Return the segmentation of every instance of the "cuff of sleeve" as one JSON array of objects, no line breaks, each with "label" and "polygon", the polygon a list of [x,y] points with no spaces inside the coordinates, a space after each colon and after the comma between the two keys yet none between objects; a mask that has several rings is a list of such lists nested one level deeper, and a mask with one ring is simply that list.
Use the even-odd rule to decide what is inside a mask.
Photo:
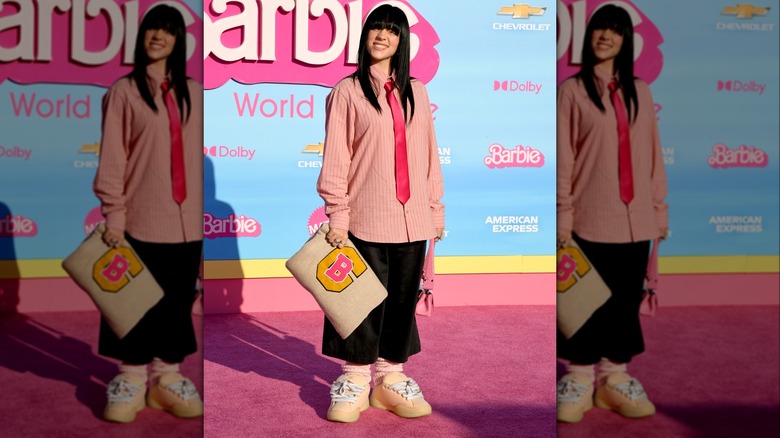
[{"label": "cuff of sleeve", "polygon": [[557,230],[572,231],[573,227],[573,217],[564,213],[559,212],[557,219]]},{"label": "cuff of sleeve", "polygon": [[658,214],[656,217],[657,223],[660,229],[661,228],[668,228],[668,216],[664,214]]},{"label": "cuff of sleeve", "polygon": [[332,230],[334,228],[345,230],[349,230],[349,219],[348,215],[341,213],[332,213],[329,217],[329,226]]},{"label": "cuff of sleeve", "polygon": [[106,216],[106,225],[107,229],[121,230],[123,233],[126,229],[126,219],[123,214],[115,213],[111,213]]},{"label": "cuff of sleeve", "polygon": [[438,202],[436,202],[431,204],[431,208],[432,216],[435,228],[445,228],[445,222],[444,205]]}]

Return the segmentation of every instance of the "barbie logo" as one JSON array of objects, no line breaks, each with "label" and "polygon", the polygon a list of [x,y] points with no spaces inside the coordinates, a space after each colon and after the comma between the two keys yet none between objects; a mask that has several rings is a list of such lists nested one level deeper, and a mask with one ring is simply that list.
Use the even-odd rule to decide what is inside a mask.
[{"label": "barbie logo", "polygon": [[32,219],[19,215],[6,214],[4,217],[0,217],[0,237],[33,237],[37,235],[38,229],[36,222]]},{"label": "barbie logo", "polygon": [[484,158],[485,165],[490,168],[519,167],[542,167],[544,164],[544,156],[541,151],[534,149],[529,146],[518,145],[513,149],[505,149],[501,144],[492,144],[489,148],[490,155]]},{"label": "barbie logo", "polygon": [[768,155],[762,150],[753,146],[742,145],[735,149],[731,149],[723,144],[716,144],[713,148],[713,155],[708,158],[708,164],[713,168],[746,167],[766,167],[768,163]]},{"label": "barbie logo", "polygon": [[261,233],[261,225],[256,219],[250,218],[243,215],[238,216],[234,214],[230,214],[227,218],[218,218],[207,212],[204,212],[204,233],[205,237],[211,239],[229,237],[258,237]]},{"label": "barbie logo", "polygon": [[308,231],[310,236],[314,235],[321,226],[325,223],[329,222],[329,219],[325,213],[324,206],[318,208],[313,211],[308,220]]},{"label": "barbie logo", "polygon": [[243,84],[270,83],[288,83],[332,86],[340,79],[354,72],[357,61],[358,47],[363,19],[380,4],[389,4],[403,10],[410,24],[411,74],[426,84],[434,77],[439,65],[439,56],[434,47],[440,40],[432,26],[426,21],[404,0],[383,1],[377,0],[206,0],[204,6],[204,87],[210,89],[220,87],[231,79]]},{"label": "barbie logo", "polygon": [[559,83],[579,71],[585,31],[588,20],[595,11],[607,4],[612,4],[624,8],[630,15],[634,28],[634,57],[635,63],[634,74],[650,85],[659,75],[663,65],[663,55],[659,47],[663,42],[663,37],[658,29],[631,1],[589,0],[557,0],[557,11],[558,35],[557,42],[557,73]]},{"label": "barbie logo", "polygon": [[100,207],[95,207],[88,212],[85,218],[84,223],[84,229],[85,235],[89,235],[96,228],[98,224],[106,220],[102,213]]},{"label": "barbie logo", "polygon": [[0,75],[0,84],[7,78],[21,84],[45,82],[57,83],[90,84],[108,86],[121,76],[128,73],[132,65],[139,20],[146,11],[158,3],[165,3],[177,8],[181,12],[187,27],[192,32],[187,34],[188,62],[187,69],[190,75],[200,80],[201,58],[193,54],[201,53],[199,37],[202,24],[198,14],[194,13],[186,4],[175,0],[73,0],[39,1],[17,0],[13,1],[0,1],[0,63],[4,63]]}]

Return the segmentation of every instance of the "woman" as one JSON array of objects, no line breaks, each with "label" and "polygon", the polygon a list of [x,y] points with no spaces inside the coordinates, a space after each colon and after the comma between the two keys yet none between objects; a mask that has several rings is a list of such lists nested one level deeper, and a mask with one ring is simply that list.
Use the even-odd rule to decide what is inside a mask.
[{"label": "woman", "polygon": [[[408,20],[399,8],[383,4],[368,15],[361,33],[357,72],[336,84],[326,101],[326,133],[323,165],[316,189],[324,200],[330,228],[326,238],[332,246],[341,248],[349,238],[386,287],[388,296],[347,339],[341,339],[326,317],[323,338],[323,354],[343,360],[342,374],[332,385],[328,420],[340,422],[354,422],[369,405],[409,418],[428,415],[432,412],[416,382],[403,373],[403,365],[410,356],[420,351],[420,343],[414,314],[427,241],[432,238],[442,239],[444,228],[443,183],[428,96],[423,84],[410,77],[410,38]],[[370,383],[373,379],[374,387],[369,400]],[[372,377],[370,364],[376,365]]]},{"label": "woman", "polygon": [[[665,173],[653,102],[649,86],[633,76],[633,27],[628,13],[620,7],[607,4],[594,13],[585,31],[581,71],[561,84],[558,91],[557,204],[557,235],[559,248],[576,242],[613,293],[578,332],[568,339],[558,333],[558,356],[567,361],[567,373],[558,383],[557,419],[564,422],[578,422],[592,405],[613,410],[627,417],[642,417],[654,414],[655,409],[638,380],[627,374],[627,362],[645,349],[639,319],[639,311],[651,239],[666,237],[668,227],[668,207],[664,200],[667,191]],[[598,377],[593,367],[597,362],[599,366]],[[598,386],[594,397],[594,379]]]},{"label": "woman", "polygon": [[[159,5],[149,10],[141,21],[136,41],[134,67],[131,73],[115,82],[104,96],[100,161],[93,188],[106,218],[106,230],[102,238],[107,245],[117,247],[127,240],[164,291],[164,296],[125,337],[118,339],[103,319],[100,331],[99,354],[120,360],[119,373],[108,385],[108,402],[103,415],[107,421],[130,422],[145,405],[166,410],[179,417],[202,416],[203,406],[194,384],[179,373],[179,364],[197,349],[191,314],[201,257],[203,235],[202,154],[202,87],[186,75],[186,37],[183,17],[174,7]],[[147,380],[151,383],[147,393]]]}]

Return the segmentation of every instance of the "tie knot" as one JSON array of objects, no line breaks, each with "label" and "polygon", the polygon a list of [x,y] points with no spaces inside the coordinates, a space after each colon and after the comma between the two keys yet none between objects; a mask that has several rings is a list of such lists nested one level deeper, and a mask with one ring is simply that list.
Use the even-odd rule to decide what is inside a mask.
[{"label": "tie knot", "polygon": [[611,93],[614,93],[617,89],[618,88],[617,81],[614,81],[614,80],[609,83],[608,87]]},{"label": "tie knot", "polygon": [[161,88],[164,94],[168,92],[170,90],[171,86],[171,85],[170,81],[166,80],[161,83]]},{"label": "tie knot", "polygon": [[392,92],[392,91],[394,87],[394,81],[392,80],[388,80],[384,85],[385,90],[389,93]]}]

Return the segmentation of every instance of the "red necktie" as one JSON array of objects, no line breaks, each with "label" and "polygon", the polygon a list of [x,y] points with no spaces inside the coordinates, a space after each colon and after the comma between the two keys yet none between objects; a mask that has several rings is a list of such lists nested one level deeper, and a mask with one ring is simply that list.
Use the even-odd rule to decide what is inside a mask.
[{"label": "red necktie", "polygon": [[184,163],[181,120],[178,109],[172,94],[168,92],[171,87],[170,81],[164,81],[161,85],[169,118],[171,142],[171,153],[173,192],[173,198],[180,205],[186,197],[186,187],[184,169]]},{"label": "red necktie", "polygon": [[618,157],[619,163],[620,195],[621,199],[625,204],[629,204],[634,196],[632,172],[631,151],[628,119],[627,114],[617,90],[617,85],[615,81],[611,81],[609,87],[611,100],[616,114],[619,145]]},{"label": "red necktie", "polygon": [[400,106],[393,93],[394,84],[391,80],[386,83],[384,87],[387,92],[387,99],[391,109],[394,125],[395,151],[396,192],[397,199],[404,205],[410,197],[410,192],[408,168],[404,114],[403,113]]}]

